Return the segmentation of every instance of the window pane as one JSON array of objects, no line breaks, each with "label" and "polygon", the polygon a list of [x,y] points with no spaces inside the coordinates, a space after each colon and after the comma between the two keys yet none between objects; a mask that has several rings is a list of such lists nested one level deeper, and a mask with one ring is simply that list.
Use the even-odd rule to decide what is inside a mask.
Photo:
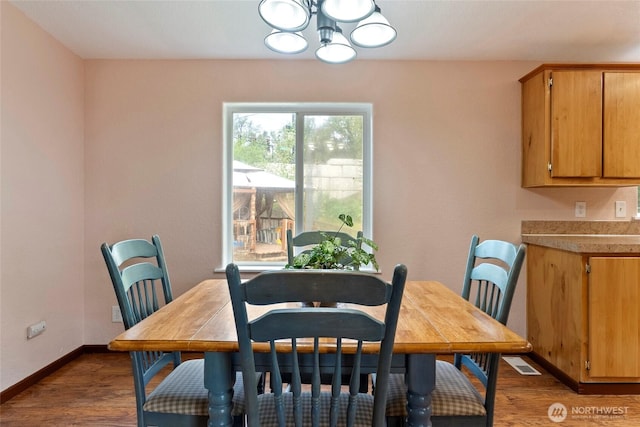
[{"label": "window pane", "polygon": [[294,157],[295,130],[292,113],[234,113],[233,156],[233,262],[252,261],[286,261],[286,229],[292,227],[295,216],[294,192],[295,186],[295,161]]},{"label": "window pane", "polygon": [[[363,189],[363,116],[313,116],[307,115],[304,121],[304,148],[303,152],[304,166],[304,214],[302,230],[335,230],[341,225],[337,218],[340,213],[351,215],[354,221],[353,230],[362,230]],[[349,230],[342,230],[354,236],[356,233]]]}]

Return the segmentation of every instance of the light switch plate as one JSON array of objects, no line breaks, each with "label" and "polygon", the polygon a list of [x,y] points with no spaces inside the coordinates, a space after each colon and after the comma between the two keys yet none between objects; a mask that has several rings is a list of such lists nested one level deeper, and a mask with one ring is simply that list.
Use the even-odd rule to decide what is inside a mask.
[{"label": "light switch plate", "polygon": [[575,203],[575,217],[579,218],[583,218],[586,217],[586,202],[582,201],[579,201]]},{"label": "light switch plate", "polygon": [[44,320],[37,323],[28,326],[27,331],[27,339],[31,339],[43,333],[46,329],[46,320],[45,322]]},{"label": "light switch plate", "polygon": [[616,201],[615,204],[615,217],[618,218],[625,218],[626,216],[626,202],[624,201]]}]

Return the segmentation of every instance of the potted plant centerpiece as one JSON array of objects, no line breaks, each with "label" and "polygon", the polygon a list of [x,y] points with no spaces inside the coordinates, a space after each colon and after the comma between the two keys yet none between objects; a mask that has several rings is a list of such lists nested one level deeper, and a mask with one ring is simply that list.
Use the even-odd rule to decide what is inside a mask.
[{"label": "potted plant centerpiece", "polygon": [[[329,269],[358,270],[362,267],[371,264],[379,272],[379,266],[373,252],[378,250],[378,245],[373,241],[365,237],[360,233],[355,237],[347,242],[343,242],[339,234],[344,226],[353,227],[353,220],[350,215],[340,214],[337,218],[342,222],[339,228],[335,233],[325,232],[320,232],[323,238],[320,242],[309,249],[295,256],[291,264],[287,264],[286,268],[301,269]],[[372,252],[366,251],[363,247],[364,243],[371,248]]]},{"label": "potted plant centerpiece", "polygon": [[[378,244],[358,233],[356,237],[344,242],[340,236],[345,234],[340,232],[344,226],[353,227],[353,219],[350,215],[340,214],[337,218],[342,222],[339,228],[335,233],[325,232],[319,232],[322,237],[320,242],[314,245],[309,249],[293,257],[292,263],[287,264],[285,268],[296,269],[328,269],[351,270],[360,270],[360,267],[371,264],[379,272],[379,266],[373,252],[378,250]],[[304,302],[305,306],[335,307],[336,302]],[[364,243],[372,249],[371,253],[362,248]]]}]

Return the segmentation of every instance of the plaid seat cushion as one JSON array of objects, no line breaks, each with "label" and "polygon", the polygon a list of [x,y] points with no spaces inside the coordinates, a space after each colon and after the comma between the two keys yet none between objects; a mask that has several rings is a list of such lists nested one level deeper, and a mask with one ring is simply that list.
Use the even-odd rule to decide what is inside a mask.
[{"label": "plaid seat cushion", "polygon": [[[149,395],[143,407],[144,411],[208,416],[208,392],[204,385],[204,359],[196,359],[183,362],[170,373]],[[234,387],[232,416],[244,414],[245,410],[244,391],[241,373],[236,373],[236,381]]]},{"label": "plaid seat cushion", "polygon": [[[274,395],[271,393],[266,393],[258,396],[260,424],[261,427],[268,426],[278,426],[277,419],[274,403]],[[373,396],[369,394],[359,393],[357,400],[356,415],[355,426],[369,427],[371,426],[373,411]],[[320,425],[329,425],[329,418],[331,393],[327,392],[322,392],[320,396]],[[301,394],[302,399],[303,419],[305,425],[310,425],[311,415],[311,405],[312,397],[310,392],[305,392]],[[282,393],[285,405],[286,427],[294,426],[292,397],[293,393]],[[342,426],[346,425],[346,417],[349,395],[348,393],[341,393],[339,401],[339,416],[338,425]]]},{"label": "plaid seat cushion", "polygon": [[[436,364],[436,384],[432,396],[432,416],[486,416],[486,411],[484,404],[484,399],[469,380],[466,375],[449,362],[438,360]],[[389,385],[386,412],[387,416],[402,417],[407,415],[406,406],[407,402],[406,398],[407,388],[404,381],[404,374],[391,374],[389,378]]]}]

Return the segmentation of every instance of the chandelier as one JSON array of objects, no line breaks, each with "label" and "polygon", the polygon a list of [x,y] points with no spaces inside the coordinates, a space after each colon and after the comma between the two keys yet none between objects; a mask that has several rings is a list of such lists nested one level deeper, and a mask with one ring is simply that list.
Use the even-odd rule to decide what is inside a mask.
[{"label": "chandelier", "polygon": [[307,49],[308,43],[302,32],[310,24],[312,15],[316,15],[318,36],[321,46],[314,52],[318,59],[325,62],[335,64],[345,63],[356,58],[356,52],[337,24],[359,22],[350,35],[351,42],[358,47],[373,48],[385,46],[396,38],[397,32],[389,23],[373,0],[261,0],[258,8],[261,18],[274,29],[265,39],[265,45],[275,52],[287,54],[297,54]]}]

